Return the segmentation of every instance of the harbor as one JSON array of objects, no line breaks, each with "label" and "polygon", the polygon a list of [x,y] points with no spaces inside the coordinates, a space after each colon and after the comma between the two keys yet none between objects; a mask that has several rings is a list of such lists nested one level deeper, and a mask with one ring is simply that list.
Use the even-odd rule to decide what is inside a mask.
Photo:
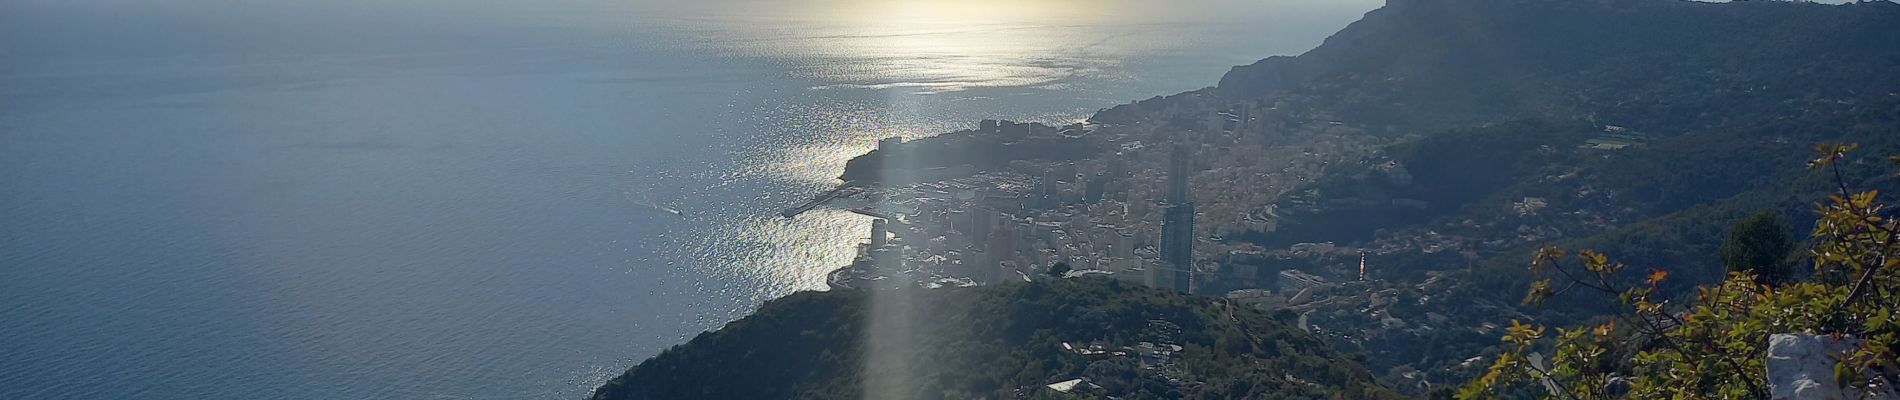
[{"label": "harbor", "polygon": [[781,212],[781,216],[785,218],[794,218],[799,215],[821,206],[834,199],[843,196],[848,196],[862,192],[863,188],[853,185],[853,182],[847,181],[839,186],[816,195],[811,199],[785,210]]}]

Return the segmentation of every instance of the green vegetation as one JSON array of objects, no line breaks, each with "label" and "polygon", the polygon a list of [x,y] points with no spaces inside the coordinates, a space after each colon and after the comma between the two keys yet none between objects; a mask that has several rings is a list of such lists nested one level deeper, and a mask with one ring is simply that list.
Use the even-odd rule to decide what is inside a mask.
[{"label": "green vegetation", "polygon": [[[1820,215],[1811,235],[1815,243],[1809,252],[1817,277],[1770,286],[1748,269],[1736,271],[1720,283],[1698,287],[1694,300],[1678,303],[1660,295],[1656,289],[1671,273],[1657,268],[1641,274],[1641,284],[1624,286],[1619,275],[1630,268],[1594,251],[1579,252],[1576,265],[1567,265],[1563,252],[1553,247],[1539,252],[1531,268],[1542,274],[1560,277],[1533,282],[1525,302],[1536,303],[1571,290],[1615,298],[1618,305],[1610,319],[1585,326],[1548,332],[1544,326],[1513,321],[1502,340],[1507,344],[1488,370],[1458,393],[1459,398],[1487,398],[1541,389],[1549,399],[1667,398],[1769,398],[1764,364],[1769,335],[1777,333],[1812,333],[1862,339],[1858,347],[1836,362],[1834,378],[1853,391],[1862,391],[1891,378],[1880,371],[1898,371],[1895,350],[1900,347],[1900,320],[1894,313],[1900,290],[1900,222],[1889,218],[1875,191],[1853,191],[1841,176],[1839,164],[1853,145],[1822,145],[1821,156],[1809,164],[1832,171],[1838,191],[1816,207]],[[1759,214],[1738,225],[1739,246],[1762,246],[1766,249],[1726,251],[1723,258],[1743,262],[1779,262],[1785,244],[1768,243],[1785,224]],[[1549,362],[1536,361],[1531,354],[1550,353]]]},{"label": "green vegetation", "polygon": [[1719,250],[1723,264],[1731,271],[1748,273],[1755,276],[1761,283],[1777,285],[1790,279],[1793,273],[1788,259],[1795,245],[1791,233],[1793,229],[1777,212],[1763,211],[1737,222],[1731,229],[1728,238]]},{"label": "green vegetation", "polygon": [[[1531,119],[1475,128],[1453,129],[1413,141],[1397,143],[1387,147],[1383,155],[1345,165],[1307,186],[1316,196],[1296,196],[1281,200],[1282,226],[1270,234],[1248,237],[1253,241],[1278,247],[1294,243],[1328,241],[1353,242],[1371,239],[1376,230],[1429,222],[1435,218],[1480,216],[1489,219],[1502,217],[1510,196],[1521,197],[1574,190],[1567,182],[1545,182],[1543,177],[1563,174],[1570,165],[1591,160],[1573,149],[1600,129],[1577,121],[1557,122]],[[1395,200],[1422,201],[1423,208],[1396,204]],[[1575,196],[1550,196],[1561,203]],[[1324,207],[1301,207],[1302,202]]]},{"label": "green vegetation", "polygon": [[[1217,300],[1168,292],[1114,280],[1079,278],[1047,282],[935,290],[806,292],[771,301],[754,314],[649,359],[597,390],[595,399],[707,399],[1014,398],[1019,395],[1040,398],[1116,396],[1127,398],[1337,398],[1358,399],[1397,398],[1348,354],[1337,353],[1314,338],[1262,312]],[[1141,357],[1140,342],[1182,346],[1173,357]],[[1093,385],[1065,395],[1042,386],[1080,377]],[[1095,344],[1109,352],[1123,351],[1132,355],[1086,354],[1064,348],[1064,342],[1079,350]]]},{"label": "green vegetation", "polygon": [[[1228,97],[1285,103],[1299,114],[1330,116],[1392,137],[1392,144],[1358,164],[1344,163],[1304,188],[1278,205],[1292,214],[1276,231],[1243,236],[1271,247],[1301,242],[1365,242],[1378,231],[1472,221],[1487,226],[1463,230],[1467,236],[1508,239],[1519,225],[1546,226],[1576,241],[1654,219],[1747,196],[1746,211],[1770,207],[1787,215],[1804,210],[1798,202],[1784,201],[1809,189],[1783,167],[1799,159],[1802,145],[1851,137],[1873,148],[1895,148],[1889,130],[1900,123],[1900,70],[1900,33],[1884,27],[1900,24],[1900,6],[1885,2],[1836,6],[1782,2],[1718,4],[1670,0],[1597,2],[1535,1],[1396,1],[1331,37],[1324,46],[1298,57],[1277,57],[1229,72],[1216,92]],[[1510,203],[1528,197],[1548,200],[1550,212],[1527,220],[1509,214]],[[1720,279],[1721,266],[1705,250],[1678,254],[1699,256],[1697,278]],[[1411,176],[1396,180],[1378,165],[1393,161]],[[1588,140],[1627,146],[1613,149],[1579,149]],[[1395,205],[1393,199],[1423,200],[1426,208]],[[1585,210],[1582,217],[1560,214]]]},{"label": "green vegetation", "polygon": [[[1299,57],[1274,57],[1228,73],[1213,94],[1276,105],[1293,126],[1337,119],[1377,137],[1378,148],[1345,159],[1277,203],[1277,230],[1230,236],[1276,249],[1303,242],[1333,241],[1343,246],[1396,249],[1392,254],[1371,256],[1382,277],[1403,285],[1423,282],[1429,272],[1442,274],[1443,287],[1423,292],[1432,299],[1409,315],[1440,313],[1440,330],[1338,340],[1372,356],[1366,364],[1375,371],[1416,371],[1445,396],[1443,382],[1464,382],[1484,372],[1462,361],[1506,350],[1484,326],[1514,317],[1551,325],[1583,324],[1619,308],[1615,297],[1557,296],[1539,307],[1515,306],[1536,278],[1523,268],[1525,256],[1546,245],[1595,249],[1637,266],[1669,268],[1672,278],[1657,283],[1655,297],[1680,301],[1698,295],[1697,285],[1720,286],[1735,263],[1721,257],[1734,222],[1764,211],[1796,219],[1786,230],[1808,230],[1813,201],[1837,190],[1833,179],[1788,168],[1805,160],[1803,149],[1811,143],[1852,140],[1879,154],[1900,154],[1900,46],[1900,5],[1887,2],[1835,5],[1789,2],[1710,3],[1667,0],[1588,1],[1464,1],[1393,1]],[[1849,185],[1891,191],[1900,183],[1873,163],[1845,163],[1838,168]],[[1314,313],[1319,325],[1374,329],[1355,310]],[[1427,237],[1443,237],[1450,250],[1430,255],[1405,246]],[[1747,261],[1741,265],[1791,267],[1812,262],[1798,249],[1777,262]],[[1765,283],[1801,274],[1755,269]],[[1774,246],[1729,246],[1735,252],[1761,252],[1768,261]],[[1619,286],[1646,285],[1639,276],[1617,276]]]}]

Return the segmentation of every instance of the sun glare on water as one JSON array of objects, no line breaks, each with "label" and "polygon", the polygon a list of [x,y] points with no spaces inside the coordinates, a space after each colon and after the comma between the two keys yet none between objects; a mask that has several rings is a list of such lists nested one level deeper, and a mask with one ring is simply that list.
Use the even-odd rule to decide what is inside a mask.
[{"label": "sun glare on water", "polygon": [[[899,0],[821,0],[765,3],[714,10],[677,24],[698,44],[732,57],[769,63],[810,84],[800,102],[769,104],[741,113],[742,118],[756,119],[760,129],[789,133],[772,137],[770,145],[755,147],[724,179],[759,179],[791,183],[802,193],[775,195],[743,219],[721,222],[706,242],[691,246],[700,265],[773,287],[761,300],[797,290],[823,289],[824,274],[851,261],[854,243],[868,226],[868,218],[846,212],[812,212],[790,220],[779,219],[776,209],[834,185],[847,160],[871,149],[878,138],[900,136],[914,139],[974,126],[976,118],[1011,118],[1007,115],[962,115],[944,110],[949,103],[990,100],[975,89],[1043,89],[1111,69],[1127,49],[1113,45],[1112,36],[1099,30],[1113,7],[1072,0],[1010,1]],[[1045,111],[1030,118],[1050,119],[1075,118],[1073,114],[1053,115]]]}]

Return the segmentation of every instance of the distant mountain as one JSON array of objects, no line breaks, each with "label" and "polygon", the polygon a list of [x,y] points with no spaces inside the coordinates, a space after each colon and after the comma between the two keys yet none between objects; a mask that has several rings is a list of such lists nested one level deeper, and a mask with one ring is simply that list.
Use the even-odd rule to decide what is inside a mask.
[{"label": "distant mountain", "polygon": [[[1300,97],[1342,116],[1377,124],[1484,122],[1495,118],[1592,116],[1600,120],[1657,122],[1652,130],[1663,132],[1771,120],[1817,98],[1848,101],[1890,97],[1900,81],[1893,69],[1900,61],[1899,5],[1885,1],[1843,5],[1774,1],[1715,3],[1674,0],[1394,0],[1328,38],[1322,45],[1298,57],[1276,56],[1233,69],[1222,78],[1216,92],[1235,101],[1284,95]],[[1782,113],[1754,114],[1767,107]]]},{"label": "distant mountain", "polygon": [[1264,313],[1215,299],[1178,294],[1101,278],[1077,278],[1044,283],[1023,283],[936,290],[803,292],[768,302],[756,313],[655,356],[596,390],[593,399],[696,399],[1049,398],[1114,396],[1131,398],[1396,398],[1350,357]]},{"label": "distant mountain", "polygon": [[[1698,207],[1713,227],[1752,208],[1780,208],[1802,213],[1808,200],[1791,201],[1815,186],[1799,169],[1810,145],[1825,141],[1855,141],[1874,154],[1900,154],[1900,28],[1900,4],[1884,1],[1839,5],[1775,1],[1713,3],[1679,0],[1392,0],[1303,55],[1272,57],[1228,72],[1217,87],[1202,93],[1220,104],[1270,106],[1285,116],[1278,132],[1296,135],[1306,126],[1335,120],[1387,143],[1321,175],[1282,202],[1281,230],[1246,236],[1272,246],[1308,241],[1367,242],[1376,230],[1447,229],[1512,244],[1513,228],[1551,226],[1553,234],[1528,235],[1533,238],[1621,242],[1639,252],[1648,247],[1700,247],[1715,242],[1677,234],[1657,238],[1688,239],[1693,243],[1630,240],[1626,232]],[[1141,110],[1166,109],[1167,97],[1103,111],[1104,119],[1139,120]],[[1640,262],[1705,264],[1714,261],[1680,257],[1713,252],[1687,248]],[[1539,219],[1507,211],[1527,197],[1550,202]],[[1379,170],[1393,165],[1411,173],[1399,180]],[[1292,207],[1290,203],[1350,206]]]}]

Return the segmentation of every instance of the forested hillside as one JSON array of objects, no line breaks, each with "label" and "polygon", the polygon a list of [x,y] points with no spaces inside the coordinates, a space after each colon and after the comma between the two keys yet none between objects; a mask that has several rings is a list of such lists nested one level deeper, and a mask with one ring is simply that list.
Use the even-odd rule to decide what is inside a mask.
[{"label": "forested hillside", "polygon": [[[1349,354],[1338,352],[1266,313],[1216,300],[1097,278],[1077,278],[1044,283],[1025,283],[937,290],[804,292],[771,301],[754,314],[649,359],[597,390],[595,399],[670,399],[1051,398],[1116,396],[1126,398],[1396,398]],[[1065,393],[1044,386],[1073,379],[1086,380]]]},{"label": "forested hillside", "polygon": [[[1633,266],[1670,268],[1675,274],[1658,295],[1679,296],[1695,285],[1719,282],[1725,270],[1716,254],[1731,222],[1764,210],[1796,222],[1795,233],[1807,232],[1814,206],[1834,190],[1832,177],[1802,169],[1817,142],[1856,142],[1867,155],[1900,154],[1900,29],[1900,5],[1884,1],[1839,5],[1770,1],[1717,3],[1671,0],[1557,1],[1393,0],[1301,56],[1272,57],[1231,71],[1211,90],[1120,106],[1097,115],[1105,121],[1138,121],[1173,102],[1202,101],[1272,111],[1271,134],[1298,135],[1329,123],[1355,129],[1381,145],[1349,156],[1274,203],[1275,228],[1229,237],[1275,249],[1298,243],[1331,242],[1364,249],[1390,285],[1365,289],[1417,303],[1368,313],[1370,300],[1342,294],[1340,305],[1314,306],[1314,319],[1370,355],[1369,365],[1403,388],[1445,387],[1434,383],[1462,381],[1477,372],[1466,359],[1492,353],[1498,326],[1513,318],[1559,323],[1585,320],[1609,309],[1604,299],[1558,297],[1539,307],[1517,304],[1532,281],[1526,267],[1532,251],[1549,244],[1602,250]],[[1861,161],[1840,165],[1849,185],[1879,190],[1897,189],[1885,165]],[[1428,312],[1436,329],[1383,330],[1378,321],[1388,315],[1415,322]],[[1294,260],[1288,266],[1325,271],[1328,260]]]}]

